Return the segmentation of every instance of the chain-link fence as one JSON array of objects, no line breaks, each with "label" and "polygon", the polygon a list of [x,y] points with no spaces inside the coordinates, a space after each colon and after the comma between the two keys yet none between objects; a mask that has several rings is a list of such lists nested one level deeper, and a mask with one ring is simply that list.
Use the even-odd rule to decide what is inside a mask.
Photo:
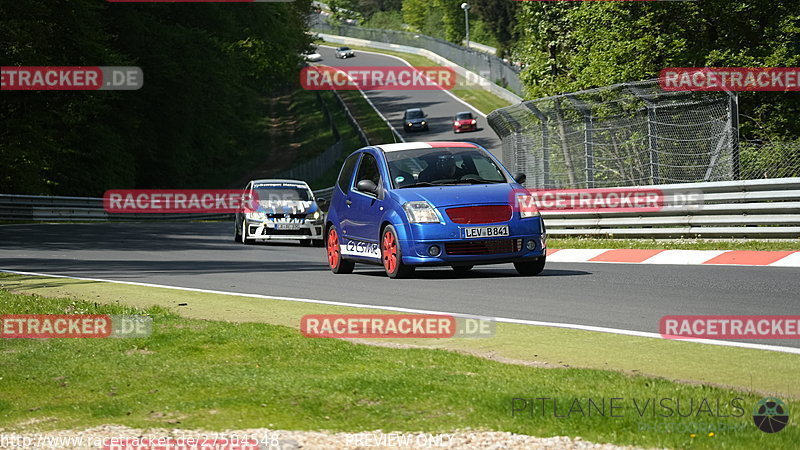
[{"label": "chain-link fence", "polygon": [[459,46],[444,40],[416,33],[395,30],[373,29],[350,25],[344,25],[332,26],[318,15],[314,14],[310,19],[310,26],[312,31],[367,40],[413,47],[426,49],[439,55],[519,95],[523,92],[522,85],[518,75],[519,69],[512,65],[493,55]]},{"label": "chain-link fence", "polygon": [[504,163],[516,172],[526,172],[529,187],[554,188],[585,188],[707,181],[720,181],[740,179],[737,95],[729,92],[669,92],[661,90],[657,80],[645,80],[534,100],[493,111],[488,117],[489,124],[502,139]]}]

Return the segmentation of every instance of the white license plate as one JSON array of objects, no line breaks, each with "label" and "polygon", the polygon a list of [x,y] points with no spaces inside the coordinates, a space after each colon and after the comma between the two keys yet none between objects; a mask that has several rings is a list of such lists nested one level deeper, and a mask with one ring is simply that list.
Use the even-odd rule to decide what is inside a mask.
[{"label": "white license plate", "polygon": [[501,236],[509,236],[509,230],[507,225],[505,226],[497,226],[475,227],[464,228],[464,238],[481,238]]},{"label": "white license plate", "polygon": [[301,225],[297,224],[277,224],[276,223],[275,228],[279,230],[299,230]]}]

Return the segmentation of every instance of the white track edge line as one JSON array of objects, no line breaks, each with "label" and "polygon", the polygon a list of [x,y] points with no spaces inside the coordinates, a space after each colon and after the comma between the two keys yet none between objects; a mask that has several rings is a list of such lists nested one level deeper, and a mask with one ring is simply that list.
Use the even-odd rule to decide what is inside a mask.
[{"label": "white track edge line", "polygon": [[[447,94],[457,101],[461,103],[475,111],[485,119],[488,116],[477,108],[454,94],[450,90],[442,89],[440,91]],[[402,58],[397,56],[379,52],[364,50],[357,50],[360,52],[368,53],[398,60],[410,67],[415,67],[407,61]],[[322,46],[332,48],[336,48],[331,46],[320,44]],[[421,55],[416,55],[419,56],[426,57]]]},{"label": "white track edge line", "polygon": [[[468,318],[487,318],[482,316],[460,313],[456,313],[387,306],[366,305],[362,304],[311,299],[271,296],[260,294],[251,294],[193,288],[145,283],[72,276],[19,271],[0,269],[0,273],[9,273],[22,275],[50,277],[102,282],[179,290],[195,292],[256,298],[350,307],[366,309],[377,309],[401,312],[444,315]],[[515,319],[494,317],[489,319],[497,322],[539,326],[601,332],[613,334],[697,343],[703,344],[771,351],[794,354],[800,354],[800,348],[739,342],[704,339],[666,339],[658,333],[636,331],[585,325]]]}]

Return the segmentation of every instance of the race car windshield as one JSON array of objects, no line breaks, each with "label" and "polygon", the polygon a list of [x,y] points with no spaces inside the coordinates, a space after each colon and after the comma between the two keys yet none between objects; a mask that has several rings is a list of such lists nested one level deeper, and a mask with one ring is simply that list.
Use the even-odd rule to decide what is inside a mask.
[{"label": "race car windshield", "polygon": [[422,187],[448,185],[479,184],[504,183],[509,182],[502,171],[486,153],[477,148],[438,148],[434,149],[416,149],[387,152],[386,157],[392,182],[394,188]]},{"label": "race car windshield", "polygon": [[471,113],[460,113],[456,115],[456,120],[468,120],[473,119],[473,117]]},{"label": "race car windshield", "polygon": [[311,201],[311,193],[306,189],[297,187],[283,186],[255,186],[254,190],[257,196],[260,201]]},{"label": "race car windshield", "polygon": [[407,111],[406,116],[407,119],[416,119],[423,118],[424,116],[421,110],[410,110],[412,111]]},{"label": "race car windshield", "polygon": [[350,50],[349,47],[340,47],[339,50],[342,51],[348,51]]}]

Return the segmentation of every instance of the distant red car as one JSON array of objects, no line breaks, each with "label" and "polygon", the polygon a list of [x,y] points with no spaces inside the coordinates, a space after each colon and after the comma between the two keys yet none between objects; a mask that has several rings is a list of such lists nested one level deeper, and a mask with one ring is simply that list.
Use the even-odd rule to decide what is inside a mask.
[{"label": "distant red car", "polygon": [[477,120],[473,116],[471,112],[459,112],[454,116],[453,123],[453,131],[457,133],[465,131],[477,131]]}]

